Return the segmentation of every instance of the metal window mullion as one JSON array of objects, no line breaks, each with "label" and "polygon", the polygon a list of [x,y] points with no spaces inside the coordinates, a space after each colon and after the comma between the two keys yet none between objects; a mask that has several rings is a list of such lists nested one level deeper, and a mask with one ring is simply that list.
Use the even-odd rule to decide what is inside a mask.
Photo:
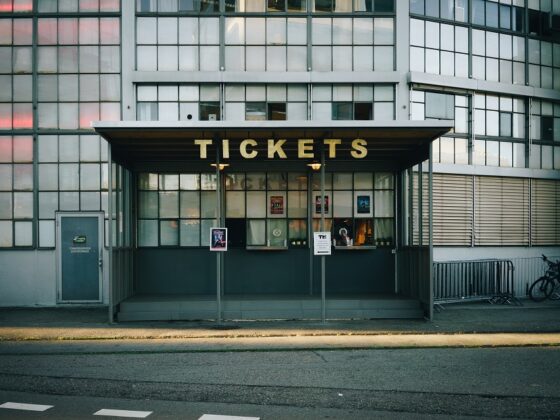
[{"label": "metal window mullion", "polygon": [[[38,50],[37,46],[38,40],[38,21],[37,12],[38,0],[33,0],[32,37],[32,104],[32,116],[33,120],[32,145],[33,149],[32,154],[33,187],[32,192],[33,205],[32,232],[32,248],[37,249],[39,245],[39,205],[38,182],[39,178],[38,169],[38,137],[37,133],[38,121]],[[14,199],[13,190],[14,192],[15,170],[15,165],[13,161],[14,142],[12,137],[12,212],[15,206],[13,204]],[[12,101],[14,98],[14,71],[13,66],[14,62],[12,58]],[[15,246],[16,235],[15,228],[15,219],[13,225],[13,245]],[[14,53],[14,48],[12,44],[12,57]],[[12,32],[14,20],[12,18]],[[55,234],[56,232],[56,220],[55,222]],[[56,247],[56,233],[55,236],[55,245]],[[12,117],[13,115],[13,104],[12,106]]]}]

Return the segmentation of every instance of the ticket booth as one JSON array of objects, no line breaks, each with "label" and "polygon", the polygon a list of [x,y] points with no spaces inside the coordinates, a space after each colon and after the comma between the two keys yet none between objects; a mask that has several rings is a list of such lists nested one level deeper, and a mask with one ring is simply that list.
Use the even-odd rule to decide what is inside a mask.
[{"label": "ticket booth", "polygon": [[[350,319],[431,317],[431,175],[430,142],[450,130],[449,121],[392,121],[381,124],[374,121],[252,121],[238,122],[214,121],[210,122],[98,122],[93,127],[110,143],[111,165],[110,220],[110,316],[122,320],[211,319],[218,320],[261,319]],[[313,232],[330,232],[332,253],[326,256],[313,255]],[[210,228],[227,228],[227,252],[210,251]],[[410,193],[415,175],[426,188],[416,212],[412,211]],[[419,221],[421,240],[416,243],[411,242],[411,219]]]}]

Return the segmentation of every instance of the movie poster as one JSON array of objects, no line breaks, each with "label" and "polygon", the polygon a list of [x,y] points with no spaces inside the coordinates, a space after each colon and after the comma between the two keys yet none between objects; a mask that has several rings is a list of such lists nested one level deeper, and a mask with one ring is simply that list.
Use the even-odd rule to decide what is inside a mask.
[{"label": "movie poster", "polygon": [[[322,196],[319,195],[315,196],[315,210],[316,214],[321,214],[321,197]],[[325,215],[330,212],[329,211],[329,196],[325,195],[324,198],[325,203],[324,206],[324,213]]]},{"label": "movie poster", "polygon": [[360,214],[369,214],[371,211],[371,197],[368,195],[358,195],[356,201],[357,209],[357,213]]},{"label": "movie poster", "polygon": [[210,228],[210,251],[227,251],[227,228],[218,227],[216,228]]},{"label": "movie poster", "polygon": [[283,215],[284,213],[284,197],[282,196],[271,196],[270,199],[270,214],[273,215]]}]

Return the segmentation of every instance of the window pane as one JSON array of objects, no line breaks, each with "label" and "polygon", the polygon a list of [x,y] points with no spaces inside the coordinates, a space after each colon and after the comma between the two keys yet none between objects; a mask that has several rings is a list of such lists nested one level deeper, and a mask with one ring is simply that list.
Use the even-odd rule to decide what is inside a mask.
[{"label": "window pane", "polygon": [[200,220],[180,220],[180,246],[200,246]]},{"label": "window pane", "polygon": [[200,193],[197,191],[183,191],[180,195],[180,217],[185,218],[200,218]]},{"label": "window pane", "polygon": [[265,220],[247,220],[247,245],[266,245],[266,224]]},{"label": "window pane", "polygon": [[158,194],[155,192],[139,192],[139,218],[158,218]]},{"label": "window pane", "polygon": [[159,192],[159,218],[177,218],[179,215],[179,199],[178,192]]},{"label": "window pane", "polygon": [[288,191],[288,217],[307,217],[307,191]]},{"label": "window pane", "polygon": [[247,193],[247,218],[262,218],[266,217],[266,196],[265,192],[249,191]]},{"label": "window pane", "polygon": [[[13,246],[13,242],[12,223],[11,221],[0,221],[0,247],[11,247]],[[1,207],[1,203],[0,201],[0,205]]]},{"label": "window pane", "polygon": [[[55,247],[55,225],[54,221],[45,220],[41,220],[39,223],[39,247]],[[2,237],[1,233],[0,237]]]},{"label": "window pane", "polygon": [[158,224],[157,220],[139,220],[138,225],[138,246],[158,246]]},{"label": "window pane", "polygon": [[352,191],[334,191],[333,193],[334,217],[352,217],[352,206],[353,196]]}]

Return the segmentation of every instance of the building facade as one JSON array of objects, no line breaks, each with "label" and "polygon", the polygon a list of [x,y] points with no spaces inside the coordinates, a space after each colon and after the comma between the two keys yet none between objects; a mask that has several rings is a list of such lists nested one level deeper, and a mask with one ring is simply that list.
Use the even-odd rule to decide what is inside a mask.
[{"label": "building facade", "polygon": [[[330,231],[336,256],[327,263],[327,297],[403,295],[406,289],[397,278],[396,249],[432,243],[434,260],[537,257],[541,254],[560,255],[560,2],[550,0],[129,0],[0,0],[0,306],[114,303],[118,296],[177,295],[190,297],[211,295],[230,296],[320,296],[325,291],[318,274],[322,269],[312,255],[312,231]],[[452,128],[432,143],[430,181],[422,173],[422,153],[414,160],[403,159],[416,151],[398,142],[441,120]],[[221,286],[215,286],[215,255],[208,252],[210,226],[228,227],[230,250],[221,260]],[[66,263],[68,255],[87,253],[80,246],[96,237],[88,255],[98,269],[93,274]],[[123,251],[113,262],[125,276],[118,292],[109,287],[109,248]],[[306,163],[323,158],[323,177],[309,170]],[[384,132],[395,139],[374,150],[370,147]],[[180,138],[210,142],[194,143],[189,150],[177,146]],[[432,212],[423,191],[430,182],[433,190]],[[360,130],[371,129],[371,139],[362,146]],[[315,143],[303,143],[307,130],[316,134]],[[523,294],[528,279],[518,279],[517,294]],[[221,172],[208,163],[232,163]],[[341,128],[342,141],[328,137]],[[121,133],[132,133],[119,144]]]}]

